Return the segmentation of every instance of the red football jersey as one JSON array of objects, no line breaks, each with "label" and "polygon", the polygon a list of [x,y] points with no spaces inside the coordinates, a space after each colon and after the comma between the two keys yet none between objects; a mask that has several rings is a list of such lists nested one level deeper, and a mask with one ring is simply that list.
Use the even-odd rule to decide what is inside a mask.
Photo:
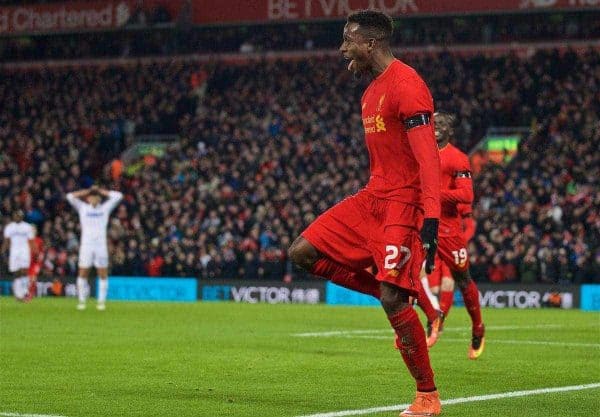
[{"label": "red football jersey", "polygon": [[473,200],[473,193],[470,162],[468,156],[450,143],[440,149],[441,177],[441,213],[439,233],[440,236],[453,236],[462,235],[463,231],[462,224],[462,215],[470,212],[470,208]]},{"label": "red football jersey", "polygon": [[460,216],[463,217],[463,218],[472,214],[472,205],[470,204],[466,204],[462,203],[457,205],[457,208]]},{"label": "red football jersey", "polygon": [[361,100],[363,125],[365,132],[365,138],[370,158],[370,179],[365,189],[376,197],[399,201],[417,206],[423,209],[426,217],[440,218],[439,188],[436,183],[439,179],[439,157],[435,143],[433,122],[413,129],[426,129],[427,134],[424,140],[420,137],[416,140],[409,141],[409,135],[406,130],[404,120],[419,114],[433,114],[433,99],[427,86],[414,69],[398,60],[394,60],[383,73],[373,80],[365,91]]}]

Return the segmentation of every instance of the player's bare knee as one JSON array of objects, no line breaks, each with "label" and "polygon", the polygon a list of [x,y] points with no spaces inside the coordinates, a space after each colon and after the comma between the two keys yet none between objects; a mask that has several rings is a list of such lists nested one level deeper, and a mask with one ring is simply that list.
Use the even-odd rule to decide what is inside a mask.
[{"label": "player's bare knee", "polygon": [[305,270],[310,271],[315,263],[319,258],[319,254],[316,250],[307,240],[300,236],[294,241],[288,250],[288,255],[292,262]]},{"label": "player's bare knee", "polygon": [[385,282],[381,282],[381,296],[380,300],[383,308],[387,315],[390,316],[398,312],[407,307],[410,307],[409,300],[409,295],[404,291],[398,287],[394,285]]}]

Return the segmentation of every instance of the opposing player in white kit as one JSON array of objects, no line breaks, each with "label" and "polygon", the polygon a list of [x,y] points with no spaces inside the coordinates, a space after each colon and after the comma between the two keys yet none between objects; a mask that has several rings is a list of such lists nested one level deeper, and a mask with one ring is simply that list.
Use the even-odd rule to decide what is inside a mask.
[{"label": "opposing player in white kit", "polygon": [[32,245],[32,239],[36,236],[32,225],[23,221],[24,215],[22,211],[18,209],[13,216],[13,221],[8,224],[4,230],[4,241],[2,247],[2,253],[4,253],[10,243],[9,260],[9,271],[14,275],[13,288],[13,293],[17,300],[22,301],[28,301],[27,297],[29,289],[29,282],[28,271],[31,259]]},{"label": "opposing player in white kit", "polygon": [[[86,300],[89,286],[88,281],[89,269],[94,265],[100,278],[99,282],[97,306],[97,310],[105,310],[105,304],[108,288],[108,262],[107,229],[110,214],[124,196],[119,191],[110,191],[93,186],[89,189],[68,193],[67,200],[78,211],[81,227],[81,238],[78,264],[79,268],[77,280],[77,290],[79,302],[76,309],[83,310],[86,306]],[[108,199],[101,203],[103,197]]]}]

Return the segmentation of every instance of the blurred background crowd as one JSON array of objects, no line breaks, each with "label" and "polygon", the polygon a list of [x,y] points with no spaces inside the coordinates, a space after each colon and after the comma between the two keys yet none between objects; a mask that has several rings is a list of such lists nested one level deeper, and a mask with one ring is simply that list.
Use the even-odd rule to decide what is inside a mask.
[{"label": "blurred background crowd", "polygon": [[[69,34],[46,37],[13,37],[0,39],[0,60],[90,58],[111,57],[167,56],[197,53],[266,53],[270,51],[299,50],[323,50],[339,47],[340,37],[331,35],[342,33],[344,21],[335,21],[314,23],[310,22],[256,26],[225,26],[217,30],[213,27],[197,27],[186,24],[186,19],[173,19],[163,7],[150,10],[133,12],[124,30],[115,32],[83,33],[75,37]],[[546,15],[517,14],[475,15],[458,16],[453,18],[433,16],[397,21],[393,43],[405,47],[423,47],[456,44],[485,44],[492,45],[497,43],[571,40],[600,38],[600,12]]]},{"label": "blurred background crowd", "polygon": [[[305,276],[291,265],[285,254],[292,240],[321,212],[360,188],[368,180],[368,157],[363,141],[359,101],[367,80],[354,80],[337,54],[330,53],[289,59],[259,56],[231,61],[215,59],[208,62],[191,57],[83,65],[72,64],[23,68],[8,65],[0,67],[0,95],[3,105],[0,117],[0,232],[16,209],[23,208],[45,243],[46,255],[41,275],[71,277],[76,275],[79,234],[78,217],[65,200],[65,193],[97,184],[122,191],[126,196],[112,216],[109,229],[112,275],[191,276],[206,278],[242,278],[300,279]],[[596,48],[494,54],[412,51],[399,56],[419,71],[430,87],[438,108],[458,113],[460,124],[454,143],[465,152],[471,151],[491,126],[527,126],[533,132],[522,142],[515,158],[505,165],[482,161],[476,166],[474,215],[478,227],[469,247],[473,276],[479,281],[577,283],[600,280],[600,157],[600,51]],[[0,42],[2,60],[184,54],[220,51],[250,52],[283,49],[320,49],[337,47],[330,32],[342,33],[339,21],[320,25],[298,24],[284,33],[278,26],[252,30],[236,27],[217,31],[201,28],[146,32],[142,30],[82,35],[76,40],[72,37],[3,38]],[[509,41],[515,39],[600,36],[600,22],[584,14],[552,24],[546,18],[533,33],[525,20],[509,21],[501,16],[481,17],[477,26],[451,19],[438,26],[417,24],[398,27],[397,42],[406,45]],[[140,134],[174,137],[164,154],[124,161],[122,154]],[[137,16],[131,25],[155,25],[173,18],[159,15],[152,18]]]}]

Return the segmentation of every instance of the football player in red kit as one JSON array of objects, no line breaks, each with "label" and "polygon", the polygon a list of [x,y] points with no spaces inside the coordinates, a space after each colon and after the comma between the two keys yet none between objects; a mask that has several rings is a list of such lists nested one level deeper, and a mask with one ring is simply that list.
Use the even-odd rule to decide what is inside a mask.
[{"label": "football player in red kit", "polygon": [[41,270],[43,263],[45,254],[44,251],[44,243],[42,238],[37,234],[37,230],[34,225],[34,230],[35,236],[32,240],[32,249],[30,265],[28,270],[29,284],[29,289],[27,297],[26,296],[27,300],[31,300],[37,292],[37,278]]},{"label": "football player in red kit", "polygon": [[[450,269],[446,263],[439,261],[439,254],[436,258],[436,268],[433,273],[428,275],[429,283],[434,294],[438,294],[439,300],[439,307],[443,314],[444,319],[448,317],[449,311],[453,304],[455,286]],[[463,235],[464,239],[467,244],[473,238],[476,228],[475,221],[472,216],[472,209],[470,204],[459,204],[458,207],[459,214],[462,218],[463,229]],[[441,333],[442,326],[438,329]],[[436,284],[438,288],[433,288]]]},{"label": "football player in red kit", "polygon": [[[439,231],[439,248],[438,255],[441,261],[447,264],[457,285],[463,296],[466,308],[471,318],[472,324],[472,337],[467,356],[471,359],[476,359],[482,354],[485,343],[484,335],[485,330],[481,315],[478,289],[469,272],[469,263],[466,240],[463,231],[463,213],[469,212],[473,199],[473,192],[470,163],[467,155],[451,144],[449,140],[453,137],[456,117],[449,113],[439,112],[435,114],[436,123],[435,128],[436,138],[440,152],[441,172],[441,215]],[[445,299],[440,304],[445,305]]]},{"label": "football player in red kit", "polygon": [[[440,177],[439,154],[435,140],[433,121],[433,100],[427,86],[415,70],[394,57],[390,48],[393,26],[392,18],[383,13],[371,9],[351,13],[344,28],[341,52],[348,61],[348,70],[358,76],[365,75],[373,78],[361,99],[362,118],[366,144],[370,158],[370,178],[368,184],[357,193],[348,197],[319,216],[290,246],[289,255],[293,262],[315,275],[326,278],[335,283],[379,298],[399,342],[399,350],[406,365],[416,382],[417,394],[413,403],[400,416],[431,416],[441,414],[441,405],[430,363],[424,330],[409,299],[419,295],[419,273],[425,257],[428,273],[432,270],[435,255],[440,212]],[[377,276],[371,274],[364,269],[373,264],[377,266]]]}]

